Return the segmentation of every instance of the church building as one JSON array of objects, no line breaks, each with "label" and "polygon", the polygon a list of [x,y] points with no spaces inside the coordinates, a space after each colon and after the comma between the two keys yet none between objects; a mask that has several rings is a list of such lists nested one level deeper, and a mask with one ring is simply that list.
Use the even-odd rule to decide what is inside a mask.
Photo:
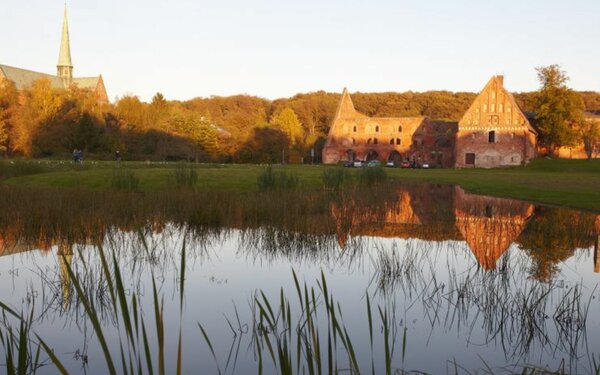
[{"label": "church building", "polygon": [[73,85],[81,89],[90,90],[96,94],[99,102],[104,103],[108,103],[108,97],[104,83],[101,75],[92,77],[73,77],[73,66],[71,56],[67,11],[65,6],[62,28],[62,34],[56,75],[47,74],[10,66],[0,64],[0,81],[5,79],[14,82],[18,90],[22,90],[28,88],[36,81],[40,79],[48,79],[54,89],[67,89]]}]

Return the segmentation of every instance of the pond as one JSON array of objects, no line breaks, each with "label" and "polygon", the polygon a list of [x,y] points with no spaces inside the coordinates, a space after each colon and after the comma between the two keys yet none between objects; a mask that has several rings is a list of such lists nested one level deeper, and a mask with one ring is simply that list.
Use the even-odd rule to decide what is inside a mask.
[{"label": "pond", "polygon": [[[3,362],[24,350],[29,369],[41,374],[55,374],[57,368],[43,347],[36,361],[39,336],[70,374],[107,374],[113,365],[116,372],[176,372],[180,356],[181,373],[389,373],[420,371],[429,373],[522,372],[525,368],[575,373],[596,373],[600,365],[600,214],[537,205],[522,201],[469,194],[456,186],[385,184],[368,188],[350,188],[340,192],[203,193],[185,192],[142,194],[0,188],[0,300],[25,321],[24,325],[6,310],[1,325]],[[19,341],[21,331],[28,339],[26,346]]]}]

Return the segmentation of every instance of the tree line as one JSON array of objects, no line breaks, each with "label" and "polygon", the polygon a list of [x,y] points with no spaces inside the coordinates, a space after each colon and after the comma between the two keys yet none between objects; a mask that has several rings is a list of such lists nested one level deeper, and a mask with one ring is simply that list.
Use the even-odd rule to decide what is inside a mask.
[{"label": "tree line", "polygon": [[[78,148],[101,157],[108,157],[118,150],[128,159],[189,160],[229,162],[250,162],[257,163],[318,161],[341,95],[322,91],[298,94],[290,98],[272,100],[246,95],[200,98],[183,101],[168,100],[158,92],[148,104],[132,94],[118,98],[114,104],[100,104],[92,92],[73,87],[67,90],[53,88],[48,80],[41,79],[26,89],[19,92],[11,81],[0,81],[0,154],[6,156],[21,155],[27,157],[62,157]],[[536,125],[540,131],[540,139],[552,150],[562,146],[570,146],[586,142],[593,146],[598,139],[598,126],[583,119],[583,111],[600,114],[600,94],[595,92],[576,92],[566,87],[567,75],[555,65],[538,69],[540,91],[514,94],[515,98],[523,111],[536,113]],[[466,92],[429,91],[420,93],[416,92],[354,93],[352,99],[358,111],[373,117],[427,116],[435,120],[458,121],[478,94]]]}]

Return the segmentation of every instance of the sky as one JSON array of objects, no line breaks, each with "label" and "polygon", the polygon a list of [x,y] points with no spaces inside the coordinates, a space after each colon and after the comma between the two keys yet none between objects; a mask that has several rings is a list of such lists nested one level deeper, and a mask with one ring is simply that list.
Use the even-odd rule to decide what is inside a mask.
[{"label": "sky", "polygon": [[[69,0],[68,5],[72,57],[75,77],[102,74],[111,100],[131,93],[147,101],[158,91],[170,99],[185,100],[200,96],[248,94],[272,99],[321,90],[340,93],[345,86],[352,92],[418,91],[437,90],[478,92],[493,74],[505,74],[505,87],[514,92],[535,90],[538,86],[535,67],[559,64],[570,78],[569,85],[576,90],[600,91],[600,0],[594,0],[319,0],[212,0]],[[0,64],[56,74],[64,0],[2,0],[0,19]]]}]

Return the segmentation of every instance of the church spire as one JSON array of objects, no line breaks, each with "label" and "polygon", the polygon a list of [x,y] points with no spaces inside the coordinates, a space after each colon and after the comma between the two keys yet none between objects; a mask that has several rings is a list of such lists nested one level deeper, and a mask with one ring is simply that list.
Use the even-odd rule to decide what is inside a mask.
[{"label": "church spire", "polygon": [[61,42],[58,62],[57,67],[57,76],[63,79],[65,86],[69,86],[71,84],[73,76],[73,67],[71,57],[70,44],[68,24],[67,12],[67,8],[65,3]]}]

